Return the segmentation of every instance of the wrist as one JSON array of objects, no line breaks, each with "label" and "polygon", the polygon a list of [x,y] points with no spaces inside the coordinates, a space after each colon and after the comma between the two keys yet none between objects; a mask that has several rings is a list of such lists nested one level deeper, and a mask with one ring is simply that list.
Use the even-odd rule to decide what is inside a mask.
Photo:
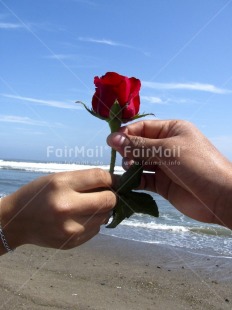
[{"label": "wrist", "polygon": [[15,214],[14,209],[14,205],[12,195],[9,195],[4,197],[0,199],[0,215],[1,233],[2,231],[0,242],[1,243],[0,248],[0,254],[2,254],[10,251],[23,244],[20,240],[21,240],[17,222],[17,214]]},{"label": "wrist", "polygon": [[5,236],[5,235],[1,226],[0,227],[0,255],[5,253],[12,252],[13,252],[13,249],[10,248]]},{"label": "wrist", "polygon": [[221,225],[230,229],[232,229],[232,163],[228,161],[228,164],[224,166],[224,176],[221,188],[221,190],[218,195],[218,199],[216,200],[215,211],[215,223]]}]

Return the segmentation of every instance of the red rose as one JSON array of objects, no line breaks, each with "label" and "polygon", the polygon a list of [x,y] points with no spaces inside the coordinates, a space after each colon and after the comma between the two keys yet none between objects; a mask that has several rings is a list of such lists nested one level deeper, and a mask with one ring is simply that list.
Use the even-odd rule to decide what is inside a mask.
[{"label": "red rose", "polygon": [[138,114],[140,105],[140,101],[139,92],[141,85],[140,80],[133,77],[129,78],[118,74],[114,72],[108,72],[100,78],[95,76],[94,83],[96,87],[95,93],[92,99],[92,108],[95,113],[105,118],[109,118],[109,113],[112,106],[117,99],[119,104],[122,109],[122,122],[130,121],[134,116]]}]

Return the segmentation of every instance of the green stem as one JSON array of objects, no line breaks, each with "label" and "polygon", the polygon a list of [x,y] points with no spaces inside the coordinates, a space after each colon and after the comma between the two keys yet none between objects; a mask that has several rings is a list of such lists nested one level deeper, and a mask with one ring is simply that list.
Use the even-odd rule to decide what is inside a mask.
[{"label": "green stem", "polygon": [[[110,110],[110,113],[108,122],[110,127],[111,133],[117,132],[121,126],[121,111],[122,109],[119,104],[117,100],[116,99],[113,105]],[[114,172],[115,165],[116,159],[116,151],[113,149],[111,149],[111,155],[110,168],[109,172],[113,174]]]},{"label": "green stem", "polygon": [[110,168],[109,172],[113,174],[114,172],[115,165],[116,159],[116,149],[115,151],[112,147],[111,151],[111,155]]}]

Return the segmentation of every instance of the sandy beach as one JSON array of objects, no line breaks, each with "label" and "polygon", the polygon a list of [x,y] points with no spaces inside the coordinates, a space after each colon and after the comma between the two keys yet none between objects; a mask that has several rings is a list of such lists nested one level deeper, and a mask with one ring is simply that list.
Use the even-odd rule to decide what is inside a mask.
[{"label": "sandy beach", "polygon": [[0,309],[75,309],[86,310],[103,309],[108,310],[149,309],[205,309],[232,309],[232,263],[230,259],[224,258],[216,258],[209,255],[199,255],[195,253],[191,253],[186,250],[152,244],[148,244],[111,237],[100,235],[78,248],[66,251],[58,251],[51,249],[41,248],[29,245],[19,248],[12,254],[1,256]]}]

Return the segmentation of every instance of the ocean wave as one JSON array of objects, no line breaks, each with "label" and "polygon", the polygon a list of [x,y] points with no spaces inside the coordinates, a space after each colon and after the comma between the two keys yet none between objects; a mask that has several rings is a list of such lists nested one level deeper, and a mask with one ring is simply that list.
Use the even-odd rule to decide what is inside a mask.
[{"label": "ocean wave", "polygon": [[156,223],[154,222],[150,222],[148,223],[136,221],[125,220],[125,221],[120,224],[122,225],[129,226],[139,228],[143,228],[155,230],[162,230],[176,232],[189,232],[189,231],[188,227],[180,226],[169,225]]},{"label": "ocean wave", "polygon": [[[35,172],[42,172],[46,173],[59,172],[88,169],[95,168],[97,167],[105,170],[109,170],[109,165],[103,165],[99,166],[78,164],[73,163],[60,163],[32,162],[14,161],[10,161],[0,160],[0,169],[21,170]],[[115,173],[121,174],[124,171],[122,167],[116,165],[115,169]]]},{"label": "ocean wave", "polygon": [[189,229],[191,232],[199,234],[203,234],[215,236],[228,236],[232,237],[232,231],[226,228],[218,226],[214,227],[215,226],[210,227],[208,226],[206,227],[192,227]]},{"label": "ocean wave", "polygon": [[[137,228],[143,228],[153,230],[158,230],[174,232],[186,232],[199,235],[209,235],[219,237],[232,237],[232,231],[228,229],[223,227],[217,226],[200,226],[192,227],[194,226],[171,225],[158,223],[153,221],[154,222],[143,222],[137,219],[136,221],[130,220],[125,220],[121,225],[129,226]],[[173,223],[175,222],[173,219]]]}]

